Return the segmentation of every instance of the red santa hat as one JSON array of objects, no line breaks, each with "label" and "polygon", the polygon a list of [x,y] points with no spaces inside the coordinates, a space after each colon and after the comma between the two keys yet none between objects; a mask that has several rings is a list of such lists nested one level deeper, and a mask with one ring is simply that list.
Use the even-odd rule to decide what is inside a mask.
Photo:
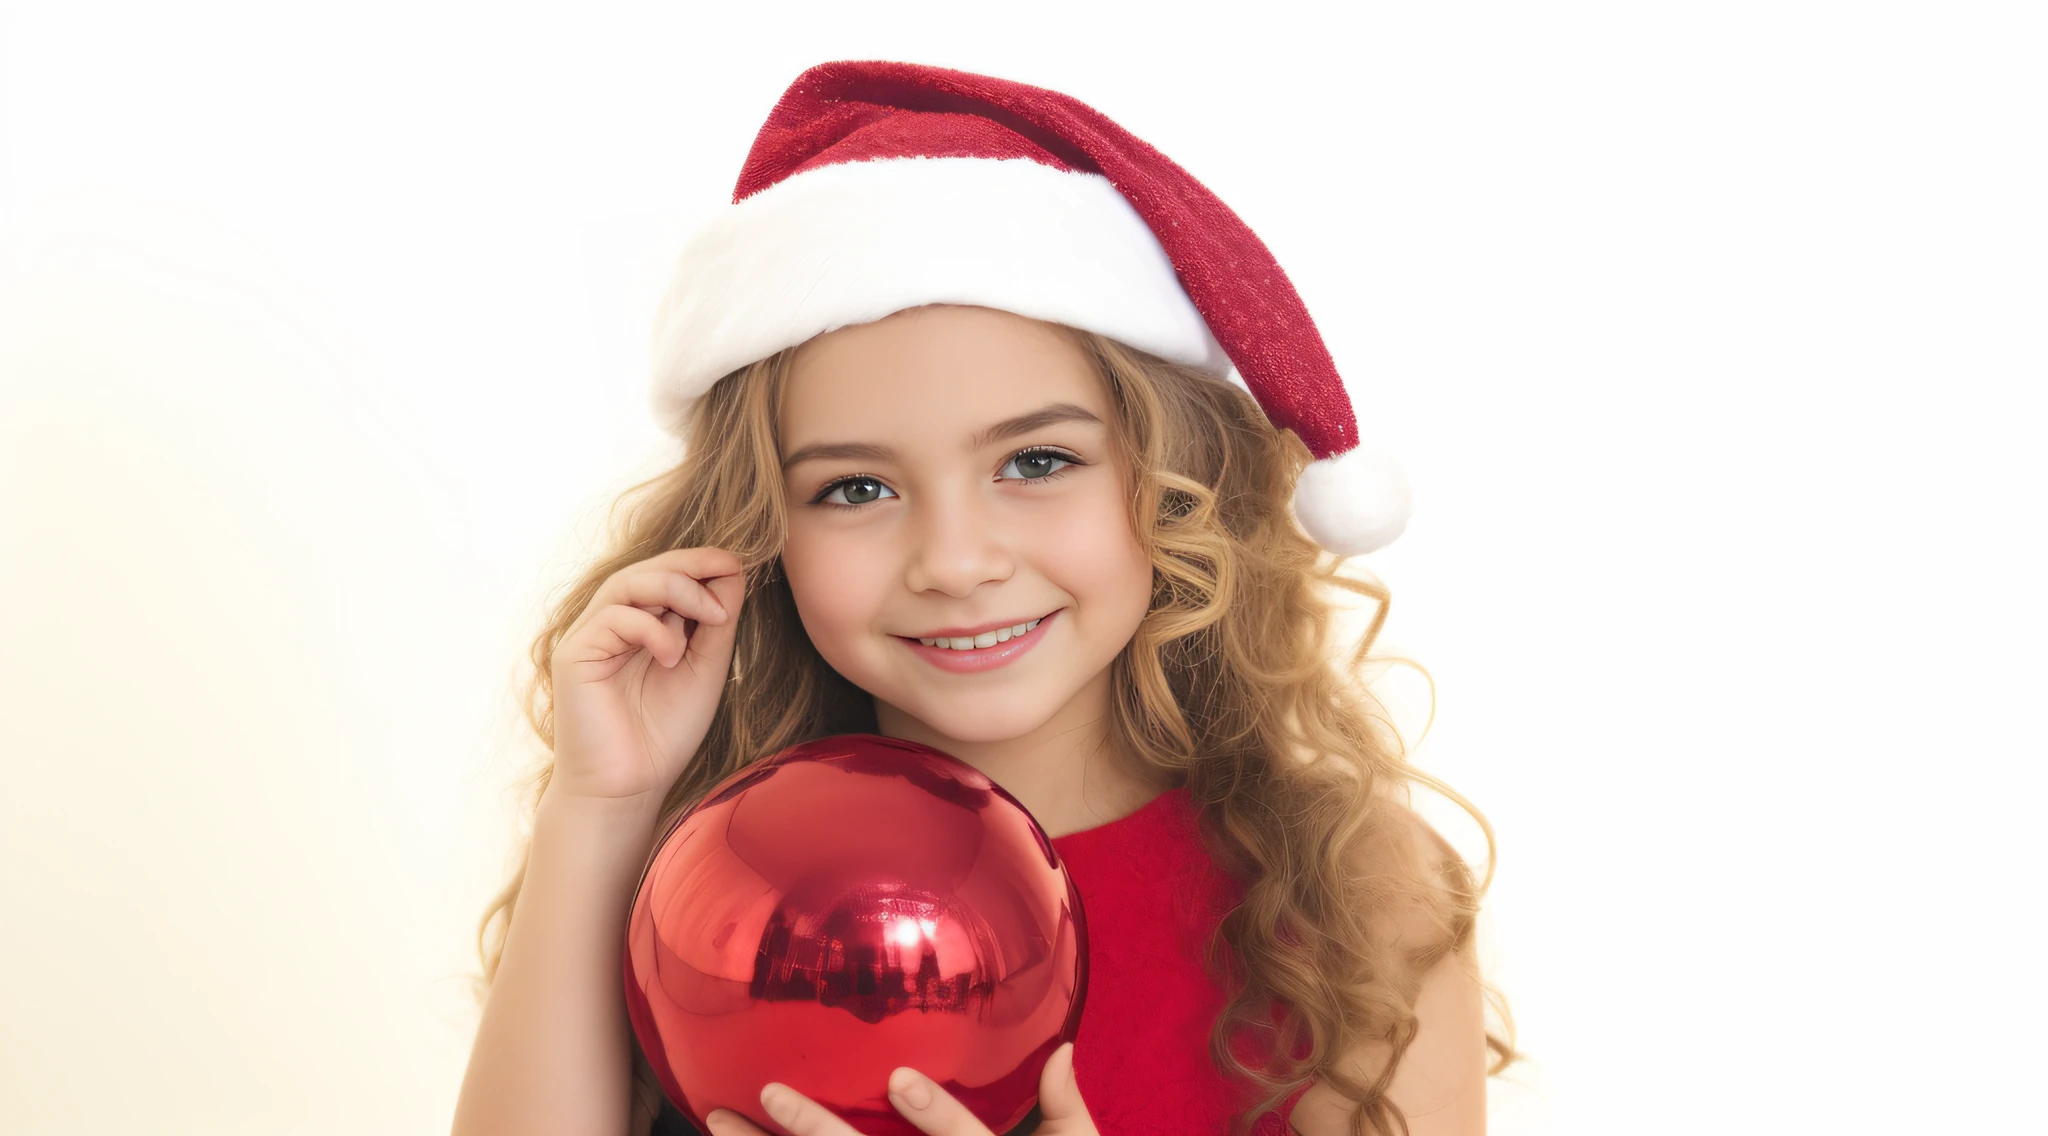
[{"label": "red santa hat", "polygon": [[844,61],[812,66],[790,84],[756,137],[727,209],[687,241],[656,319],[651,406],[662,428],[680,437],[689,406],[724,374],[817,335],[930,303],[974,304],[1092,331],[1247,388],[1274,424],[1293,431],[1315,457],[1297,482],[1292,508],[1299,523],[1323,547],[1346,556],[1381,548],[1400,535],[1409,511],[1407,479],[1390,457],[1362,445],[1348,393],[1304,304],[1266,246],[1225,203],[1163,154],[1078,100],[1053,91],[977,74],[898,62]]}]

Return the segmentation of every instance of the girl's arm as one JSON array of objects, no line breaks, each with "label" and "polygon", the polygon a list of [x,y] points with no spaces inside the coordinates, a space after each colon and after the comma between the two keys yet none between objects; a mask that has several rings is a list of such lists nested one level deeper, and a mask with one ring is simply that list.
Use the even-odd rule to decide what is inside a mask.
[{"label": "girl's arm", "polygon": [[[1386,1094],[1406,1117],[1409,1136],[1482,1136],[1486,1127],[1486,1082],[1489,1053],[1486,1045],[1483,998],[1475,935],[1468,935],[1458,949],[1436,962],[1425,975],[1413,1009],[1420,1026],[1398,1067]],[[1356,1107],[1320,1082],[1305,1092],[1290,1115],[1291,1127],[1298,1136],[1349,1136]],[[1383,1042],[1365,1042],[1343,1058],[1357,1077],[1370,1081],[1384,1068],[1391,1049]],[[1410,813],[1411,832],[1425,863],[1458,856],[1455,850],[1420,817]],[[1404,919],[1401,942],[1418,945],[1429,932],[1425,923]]]},{"label": "girl's arm", "polygon": [[632,894],[653,843],[660,793],[618,798],[577,796],[549,789],[536,813],[528,866],[457,1103],[453,1136],[617,1136],[628,1131],[632,1092],[631,1029],[625,1007],[621,955]]}]

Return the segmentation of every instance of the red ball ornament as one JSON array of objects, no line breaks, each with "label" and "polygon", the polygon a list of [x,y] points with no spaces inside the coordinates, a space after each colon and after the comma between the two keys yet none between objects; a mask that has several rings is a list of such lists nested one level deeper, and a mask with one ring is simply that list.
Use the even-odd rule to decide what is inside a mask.
[{"label": "red ball ornament", "polygon": [[995,1133],[1007,1133],[1031,1114],[1045,1060],[1078,1032],[1087,981],[1087,932],[1080,896],[1045,831],[1016,799],[970,765],[924,744],[858,733],[805,742],[748,766],[716,786],[664,834],[642,876],[631,910],[624,959],[625,994],[633,1031],[670,1100],[702,1132],[705,1116],[721,1107],[743,1114],[767,1131],[782,1132],[760,1107],[759,1092],[771,1080],[787,1084],[872,1136],[921,1136],[887,1099],[890,1071],[907,1065],[931,1077]]}]

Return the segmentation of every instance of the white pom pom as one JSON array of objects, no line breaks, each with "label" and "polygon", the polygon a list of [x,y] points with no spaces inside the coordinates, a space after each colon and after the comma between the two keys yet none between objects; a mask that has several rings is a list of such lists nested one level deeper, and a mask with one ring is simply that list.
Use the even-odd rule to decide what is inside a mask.
[{"label": "white pom pom", "polygon": [[1389,545],[1403,531],[1410,512],[1409,486],[1404,472],[1390,456],[1362,445],[1343,453],[1315,461],[1304,468],[1298,480],[1293,501],[1294,514],[1301,527],[1323,547],[1340,555],[1360,555]]}]

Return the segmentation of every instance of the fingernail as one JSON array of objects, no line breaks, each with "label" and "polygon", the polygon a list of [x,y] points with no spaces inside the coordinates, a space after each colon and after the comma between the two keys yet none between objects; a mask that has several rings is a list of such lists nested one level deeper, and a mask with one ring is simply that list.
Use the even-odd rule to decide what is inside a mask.
[{"label": "fingernail", "polygon": [[912,1108],[923,1109],[931,1104],[932,1096],[928,1085],[921,1076],[906,1068],[899,1068],[892,1075],[890,1081],[891,1090]]},{"label": "fingernail", "polygon": [[761,1097],[763,1105],[776,1120],[786,1123],[790,1109],[794,1102],[788,1089],[778,1083],[771,1083],[762,1090]]}]

